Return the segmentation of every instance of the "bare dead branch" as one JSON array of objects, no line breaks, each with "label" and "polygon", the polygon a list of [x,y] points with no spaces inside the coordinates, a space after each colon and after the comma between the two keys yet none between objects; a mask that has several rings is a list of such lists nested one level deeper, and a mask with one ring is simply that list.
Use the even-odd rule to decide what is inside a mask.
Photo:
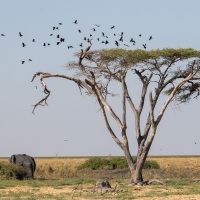
[{"label": "bare dead branch", "polygon": [[[50,91],[46,96],[37,103],[34,105],[33,104],[34,107],[32,111],[33,114],[36,114],[34,112],[37,106],[43,106],[47,105],[48,107],[47,100],[48,99],[50,95]],[[44,104],[43,105],[43,103],[44,103]]]}]

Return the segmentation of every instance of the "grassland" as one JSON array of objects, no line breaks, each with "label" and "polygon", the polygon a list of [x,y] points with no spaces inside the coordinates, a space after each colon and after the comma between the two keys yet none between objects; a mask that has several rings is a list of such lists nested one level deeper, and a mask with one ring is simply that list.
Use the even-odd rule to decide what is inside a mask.
[{"label": "grassland", "polygon": [[[35,174],[35,180],[26,180],[22,181],[14,180],[0,180],[0,199],[38,199],[36,200],[45,199],[56,199],[60,200],[69,199],[142,199],[154,200],[173,199],[189,199],[194,200],[200,199],[200,156],[178,156],[174,157],[150,157],[147,159],[157,161],[160,166],[160,169],[152,169],[144,170],[144,180],[157,179],[164,182],[164,185],[156,184],[148,186],[136,186],[128,185],[129,177],[130,175],[128,170],[99,170],[95,171],[89,170],[84,170],[78,171],[77,167],[89,158],[83,157],[66,157],[44,158],[35,158],[37,166]],[[95,183],[98,179],[108,179],[113,188],[118,183],[117,192],[113,193],[97,192],[82,192],[87,189],[92,189]],[[8,162],[8,158],[0,158],[0,162]]]}]

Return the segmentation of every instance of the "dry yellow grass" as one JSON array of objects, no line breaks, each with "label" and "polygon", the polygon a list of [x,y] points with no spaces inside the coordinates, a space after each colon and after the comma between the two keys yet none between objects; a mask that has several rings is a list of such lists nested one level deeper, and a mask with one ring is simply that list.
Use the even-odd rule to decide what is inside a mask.
[{"label": "dry yellow grass", "polygon": [[[148,160],[154,160],[158,163],[160,167],[160,171],[156,170],[144,171],[145,178],[149,179],[154,178],[159,178],[163,179],[168,178],[183,178],[200,179],[200,156],[170,156],[168,157],[148,157]],[[49,179],[68,178],[77,176],[77,167],[88,159],[88,157],[36,157],[35,159],[37,166],[35,174],[35,178]],[[0,158],[0,161],[8,162],[9,158]]]},{"label": "dry yellow grass", "polygon": [[170,167],[177,168],[189,169],[193,170],[200,169],[200,156],[173,156],[171,157],[151,157],[147,158],[150,160],[154,160],[158,163],[161,168],[161,169],[165,169]]},{"label": "dry yellow grass", "polygon": [[[194,183],[191,179],[200,179],[200,157],[189,156],[185,157],[181,156],[177,157],[173,157],[148,157],[148,160],[155,160],[160,165],[160,169],[144,170],[144,176],[145,180],[154,178],[165,181],[168,179],[177,179],[185,178],[190,179],[184,184],[176,185],[176,180],[173,185],[174,180],[166,185],[154,185],[146,187],[133,186],[120,184],[121,180],[119,182],[119,188],[126,188],[128,192],[126,193],[106,194],[103,196],[99,194],[82,193],[80,196],[80,191],[76,191],[74,194],[74,199],[110,199],[130,199],[161,200],[166,199],[173,200],[184,199],[182,200],[193,199],[195,200],[200,199],[199,188],[199,183]],[[65,184],[63,185],[41,186],[37,186],[38,182],[38,179],[57,179],[64,178],[65,182],[67,177],[76,177],[77,167],[89,158],[83,157],[72,157],[74,158],[67,157],[59,158],[61,157],[49,158],[36,158],[37,168],[35,175],[36,183],[32,185],[21,185],[21,186],[0,188],[0,198],[2,199],[9,194],[18,195],[22,199],[27,198],[23,195],[30,195],[30,200],[34,195],[34,198],[41,199],[45,196],[53,196],[48,199],[72,199],[72,189],[75,187],[81,187],[76,184],[69,185]],[[94,185],[89,182],[83,185],[83,188],[90,188]],[[116,184],[117,179],[111,179],[110,182],[112,186]],[[0,161],[8,162],[8,158],[0,158]],[[89,179],[93,174],[88,174]],[[79,174],[79,178],[83,176],[83,174]],[[52,181],[59,181],[61,180],[49,180]],[[122,181],[126,182],[128,179]],[[181,182],[183,180],[177,180]]]},{"label": "dry yellow grass", "polygon": [[84,162],[87,158],[76,158],[63,157],[59,158],[35,158],[36,163],[37,167],[36,169],[35,176],[37,178],[51,178],[72,177],[76,176],[77,167]]}]

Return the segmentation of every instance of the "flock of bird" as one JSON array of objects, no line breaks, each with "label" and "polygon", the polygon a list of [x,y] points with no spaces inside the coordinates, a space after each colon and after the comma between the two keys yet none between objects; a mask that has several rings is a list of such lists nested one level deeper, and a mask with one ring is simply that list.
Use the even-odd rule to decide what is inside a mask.
[{"label": "flock of bird", "polygon": [[[92,40],[96,40],[98,43],[106,45],[112,42],[108,39],[112,36],[109,36],[104,32],[98,30],[101,26],[102,25],[95,24],[95,26],[89,31],[93,31],[89,34],[88,38],[87,36],[83,36],[83,41],[79,44],[79,48],[82,47],[84,47],[84,42],[88,42]],[[134,38],[130,38],[127,44],[124,41],[124,32],[119,33],[121,34],[114,33],[115,26],[114,25],[109,27],[110,31],[114,31],[112,33],[113,39],[114,37],[113,45],[117,46],[115,47],[119,47],[123,46],[127,48],[131,48],[131,46],[135,46],[136,44],[136,42]],[[50,33],[49,36],[53,37],[53,36],[57,38],[56,45],[62,45],[60,44],[66,42],[66,39],[56,32],[54,31],[60,30],[60,27],[64,24],[62,23],[58,23],[58,26],[53,26],[52,29],[53,33]],[[43,42],[42,45],[43,47],[47,47],[51,45],[51,43],[47,42]],[[67,49],[71,49],[75,47],[74,46],[70,44],[66,45]],[[26,43],[22,41],[21,46],[23,48],[27,47]],[[100,34],[100,36],[95,38],[94,39],[95,32],[101,33]],[[72,22],[75,26],[78,26],[78,21],[76,20]],[[142,48],[147,49],[147,45],[145,42],[143,45],[142,43]],[[82,34],[82,30],[78,28],[77,29],[78,33],[81,34]],[[23,33],[21,32],[19,32],[19,36],[20,38],[23,37]],[[148,37],[148,41],[150,41],[154,38],[151,36],[150,36]],[[1,37],[6,37],[6,35],[5,33],[1,33]],[[35,38],[33,38],[32,40],[32,44],[33,43],[37,42]],[[22,59],[21,64],[23,64],[27,61]],[[142,34],[138,34],[138,37],[142,37]],[[30,59],[29,57],[28,61],[32,61],[31,57]]]}]

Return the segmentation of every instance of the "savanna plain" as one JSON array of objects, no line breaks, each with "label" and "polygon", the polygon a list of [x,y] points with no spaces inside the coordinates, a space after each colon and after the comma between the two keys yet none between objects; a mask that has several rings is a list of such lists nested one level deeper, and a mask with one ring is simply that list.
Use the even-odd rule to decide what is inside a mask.
[{"label": "savanna plain", "polygon": [[[77,200],[90,199],[122,199],[159,200],[178,200],[200,200],[200,156],[167,156],[157,157],[148,157],[149,162],[152,160],[157,162],[159,166],[159,169],[144,169],[143,173],[145,180],[157,180],[157,182],[152,182],[152,184],[145,186],[131,185],[129,182],[130,175],[128,169],[114,169],[116,170],[104,169],[95,170],[89,169],[79,169],[78,167],[90,158],[88,157],[36,157],[35,159],[37,167],[35,173],[35,180],[14,180],[0,179],[0,200],[19,200],[23,199],[36,200],[62,200],[73,199]],[[116,188],[115,192],[108,192],[104,190],[94,192],[93,189],[97,180],[109,180],[112,188]],[[0,162],[8,162],[9,158],[0,158]]]}]

